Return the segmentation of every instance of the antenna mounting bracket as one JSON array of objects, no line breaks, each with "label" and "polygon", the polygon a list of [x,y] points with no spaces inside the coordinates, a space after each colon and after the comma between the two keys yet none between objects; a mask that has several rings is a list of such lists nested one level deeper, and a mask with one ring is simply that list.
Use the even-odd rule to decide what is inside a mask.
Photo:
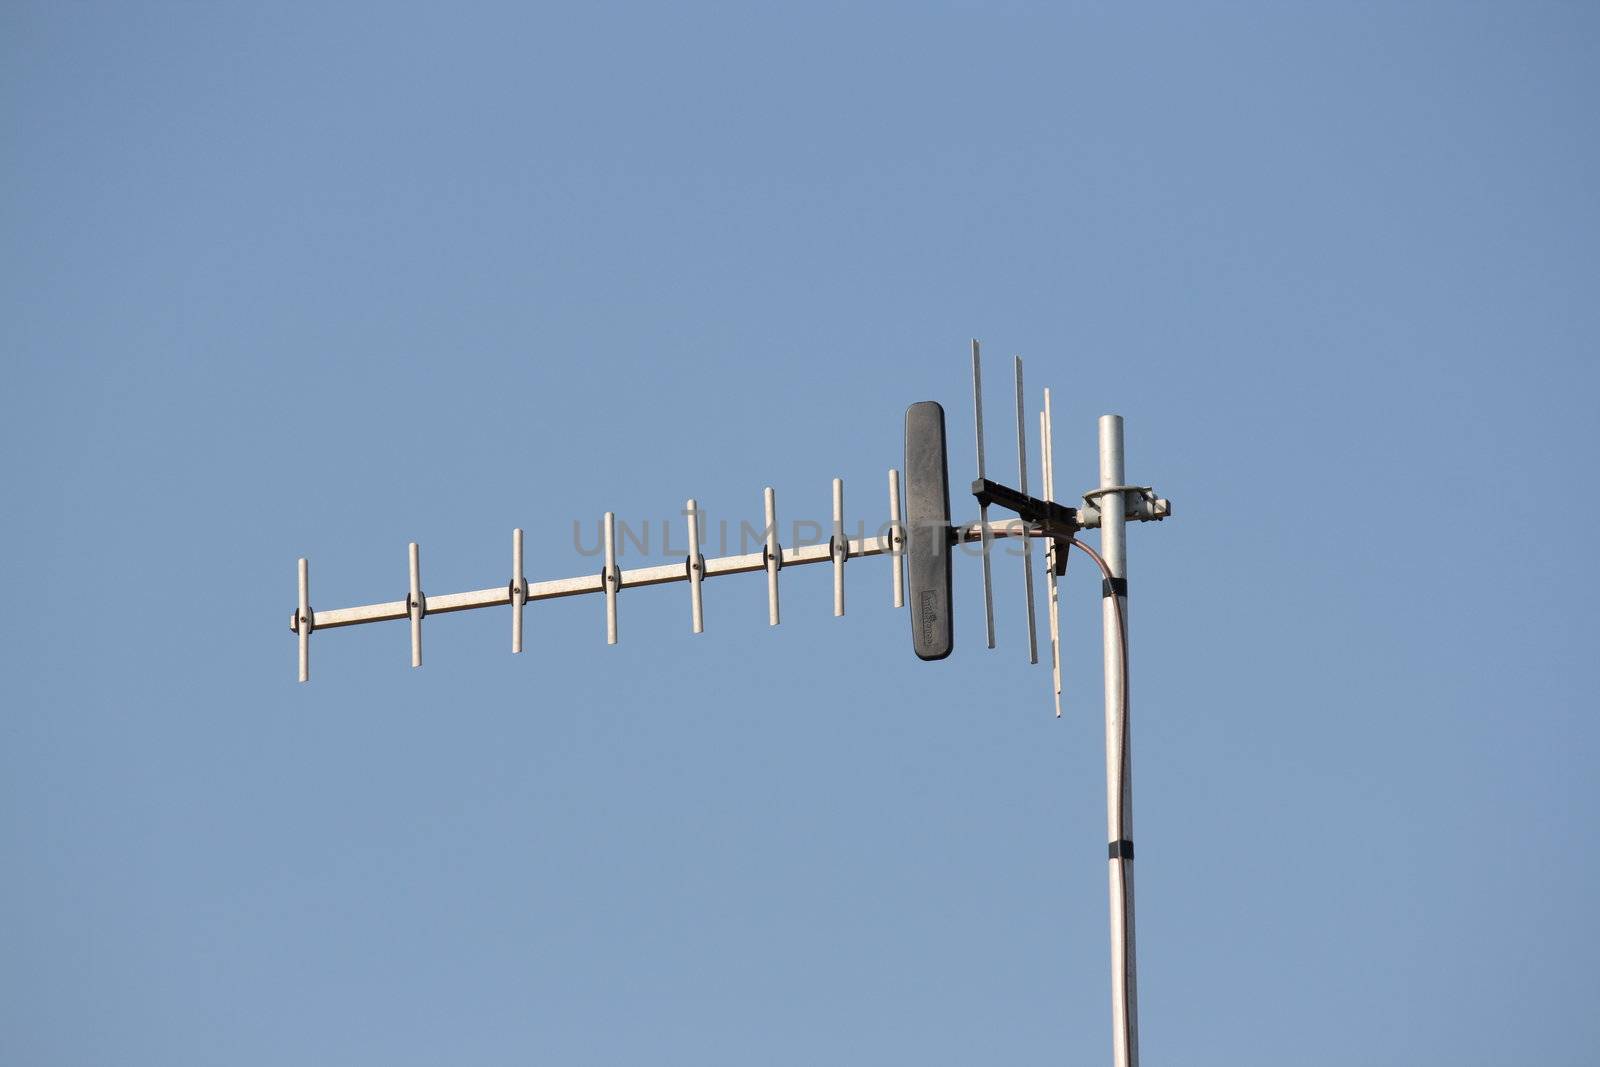
[{"label": "antenna mounting bracket", "polygon": [[1012,511],[1025,521],[1039,524],[1042,535],[1059,538],[1072,536],[1080,527],[1078,509],[1029,496],[1018,490],[980,477],[972,482],[971,491],[981,507],[996,505]]}]

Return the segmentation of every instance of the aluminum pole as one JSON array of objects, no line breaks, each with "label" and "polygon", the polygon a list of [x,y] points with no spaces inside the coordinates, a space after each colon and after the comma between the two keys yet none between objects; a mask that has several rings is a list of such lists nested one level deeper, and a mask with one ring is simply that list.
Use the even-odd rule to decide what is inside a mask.
[{"label": "aluminum pole", "polygon": [[[1126,506],[1123,492],[1105,492],[1097,495],[1101,518],[1101,553],[1113,577],[1103,583],[1104,671],[1107,787],[1108,864],[1114,1051],[1115,1067],[1138,1067],[1136,955],[1135,947],[1132,792],[1129,712],[1123,671],[1126,658],[1127,597],[1125,539]],[[1123,419],[1115,414],[1099,418],[1099,488],[1125,486]]]}]

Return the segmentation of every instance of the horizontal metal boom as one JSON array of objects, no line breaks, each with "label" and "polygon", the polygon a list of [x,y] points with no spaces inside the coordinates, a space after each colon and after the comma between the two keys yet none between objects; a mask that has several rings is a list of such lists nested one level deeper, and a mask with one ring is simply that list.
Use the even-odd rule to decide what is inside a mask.
[{"label": "horizontal metal boom", "polygon": [[[368,623],[409,619],[408,602],[403,600],[332,610],[307,611],[312,631]],[[424,596],[424,613],[430,615],[509,605],[512,601],[513,588],[509,582],[500,586],[466,592]],[[604,591],[603,571],[598,567],[593,574],[527,584],[526,603]],[[691,575],[685,562],[621,570],[619,587],[623,589],[688,581]],[[705,559],[705,578],[764,571],[767,565],[764,551]],[[833,555],[829,543],[782,548],[780,566],[787,567],[832,561]],[[892,535],[849,539],[849,557],[895,554]],[[1013,537],[1021,535],[1025,523],[1013,519],[990,522],[991,537]],[[981,540],[981,523],[972,523],[956,529],[957,539],[963,543]],[[291,615],[290,631],[298,633],[297,611]],[[1037,536],[1041,531],[1030,524],[1029,533]]]}]

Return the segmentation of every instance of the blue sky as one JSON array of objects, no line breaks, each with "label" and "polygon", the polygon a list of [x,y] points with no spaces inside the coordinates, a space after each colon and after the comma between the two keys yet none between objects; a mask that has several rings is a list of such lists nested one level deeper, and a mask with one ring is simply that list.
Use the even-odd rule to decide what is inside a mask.
[{"label": "blue sky", "polygon": [[528,652],[511,657],[503,611],[429,619],[425,668],[410,671],[403,623],[316,634],[311,685],[293,682],[294,559],[309,556],[316,608],[401,598],[413,539],[430,593],[503,582],[513,525],[526,528],[531,579],[588,572],[570,531],[604,513],[672,517],[691,495],[714,515],[757,521],[766,484],[786,515],[825,518],[836,475],[851,513],[879,520],[906,404],[936,398],[951,412],[953,482],[972,477],[966,341],[987,343],[993,470],[1009,475],[1008,356],[1055,392],[1058,490],[1092,486],[1096,416],[1127,417],[1129,475],[1173,499],[1175,519],[1130,532],[1142,1043],[1149,1064],[1591,1064],[1598,1054],[1594,714],[1597,279],[1596,12],[1583,4],[474,6],[10,4],[0,14],[0,341],[6,359],[3,653],[11,696],[0,719],[0,1061],[23,1064],[720,1064],[1101,1062],[1110,1054],[1098,584],[1077,561],[1065,585],[1067,715],[1051,718],[1047,670],[1026,665],[1019,566],[998,568],[999,650],[984,650],[978,568],[958,560],[955,656],[918,663],[878,561],[849,565],[849,615],[834,620],[827,567],[785,573],[783,626],[769,631],[759,577],[708,583],[706,634],[691,636],[682,586],[627,594],[615,648],[594,597],[530,607]]}]

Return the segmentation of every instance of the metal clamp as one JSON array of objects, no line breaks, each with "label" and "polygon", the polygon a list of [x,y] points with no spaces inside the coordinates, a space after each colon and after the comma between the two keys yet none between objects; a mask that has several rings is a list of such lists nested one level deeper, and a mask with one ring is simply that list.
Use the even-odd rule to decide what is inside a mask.
[{"label": "metal clamp", "polygon": [[1092,490],[1083,494],[1086,516],[1085,526],[1098,526],[1102,520],[1099,498],[1111,494],[1124,494],[1124,518],[1133,521],[1161,521],[1172,515],[1170,501],[1155,495],[1154,487],[1131,485],[1115,485]]},{"label": "metal clamp", "polygon": [[1103,487],[1082,494],[1082,500],[1094,507],[1094,502],[1098,497],[1114,493],[1136,493],[1143,497],[1150,499],[1154,497],[1153,486],[1122,485]]}]

